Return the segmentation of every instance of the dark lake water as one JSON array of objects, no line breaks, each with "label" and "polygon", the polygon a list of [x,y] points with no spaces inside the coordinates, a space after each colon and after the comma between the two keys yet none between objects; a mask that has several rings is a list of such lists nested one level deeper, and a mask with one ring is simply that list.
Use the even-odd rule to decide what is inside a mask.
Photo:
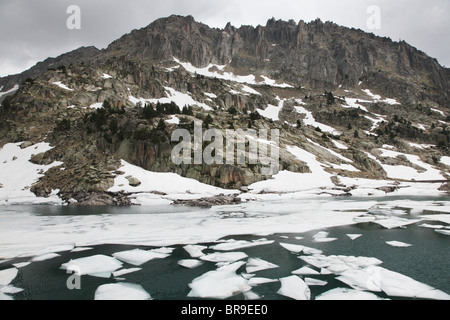
[{"label": "dark lake water", "polygon": [[[356,225],[323,229],[301,234],[277,234],[263,237],[268,240],[274,240],[272,244],[235,250],[247,254],[249,258],[259,258],[277,264],[279,268],[256,272],[258,277],[277,279],[290,276],[292,271],[309,265],[294,254],[281,247],[280,243],[298,244],[317,249],[322,250],[324,255],[364,256],[377,258],[383,262],[382,267],[397,272],[450,294],[450,236],[440,234],[429,228],[419,227],[422,222],[402,228],[389,230],[370,222]],[[12,283],[15,287],[25,289],[21,292],[11,295],[14,299],[21,300],[31,299],[36,300],[89,300],[93,299],[98,287],[105,284],[124,282],[138,284],[156,300],[186,300],[191,289],[188,285],[196,278],[217,268],[214,262],[206,262],[194,269],[188,269],[178,265],[178,261],[192,258],[182,246],[172,246],[173,252],[166,259],[152,260],[139,267],[140,271],[121,276],[122,280],[108,279],[89,276],[81,276],[81,290],[69,290],[65,284],[69,276],[66,271],[60,269],[61,265],[71,260],[100,254],[110,256],[114,253],[137,248],[147,250],[155,248],[111,244],[94,246],[92,250],[80,252],[59,252],[60,256],[46,261],[32,263],[20,269],[18,274]],[[332,275],[317,275],[312,278],[328,282],[326,286],[310,286],[312,299],[333,288],[350,288]],[[271,300],[288,299],[276,293],[280,288],[280,282],[274,282],[256,286],[251,290],[263,299]],[[312,237],[319,231],[329,232],[329,237],[339,239],[332,242],[316,243]],[[12,264],[29,261],[29,258],[18,258],[0,264],[0,270],[11,268]],[[230,239],[251,241],[264,238],[260,236],[241,235],[224,238],[224,240]],[[386,241],[400,241],[413,245],[407,248],[400,248],[387,245]],[[245,300],[245,295],[241,293],[228,298],[232,300]],[[346,234],[362,234],[360,238],[352,241]],[[383,293],[377,293],[378,297],[395,299],[399,297],[389,297]],[[204,254],[213,253],[213,249],[205,249]],[[236,273],[245,272],[243,265]],[[68,214],[68,212],[58,210],[58,214]],[[218,243],[207,243],[200,245],[210,246]],[[136,267],[124,263],[125,268]],[[88,209],[84,214],[89,214],[92,209]]]}]

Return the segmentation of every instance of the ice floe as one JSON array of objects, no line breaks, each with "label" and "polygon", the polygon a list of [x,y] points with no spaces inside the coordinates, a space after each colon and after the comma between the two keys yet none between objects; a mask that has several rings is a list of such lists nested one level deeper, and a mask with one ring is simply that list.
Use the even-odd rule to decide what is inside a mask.
[{"label": "ice floe", "polygon": [[347,234],[347,235],[351,240],[355,240],[363,236],[361,235],[363,234]]},{"label": "ice floe", "polygon": [[297,270],[292,271],[292,274],[297,275],[319,275],[321,274],[317,271],[311,268],[307,267],[303,267]]},{"label": "ice floe", "polygon": [[259,277],[251,277],[253,278],[249,279],[248,284],[253,287],[256,286],[263,284],[278,282],[280,280],[276,279],[272,279]]},{"label": "ice floe", "polygon": [[435,230],[435,232],[445,235],[450,236],[450,230]]},{"label": "ice floe", "polygon": [[295,300],[311,300],[311,292],[309,288],[303,280],[297,276],[291,276],[289,277],[281,278],[280,280],[281,284],[281,288],[277,293],[284,296],[291,298]]},{"label": "ice floe", "polygon": [[203,264],[203,262],[195,259],[184,259],[186,260],[182,260],[178,261],[178,264],[183,267],[187,268],[192,269],[196,268]]},{"label": "ice floe", "polygon": [[2,288],[0,288],[0,292],[7,294],[14,294],[19,293],[25,290],[23,289],[12,286],[6,286]]},{"label": "ice floe", "polygon": [[244,252],[227,252],[225,253],[213,253],[206,255],[200,257],[200,259],[204,261],[215,262],[235,262],[244,259],[248,257]]},{"label": "ice floe", "polygon": [[405,248],[413,246],[411,244],[403,243],[405,242],[393,241],[389,241],[385,243],[393,247]]},{"label": "ice floe", "polygon": [[279,266],[270,262],[264,260],[259,258],[250,258],[247,262],[246,268],[246,272],[248,273],[252,273],[264,270],[279,268]]},{"label": "ice floe", "polygon": [[336,256],[312,256],[308,257],[302,256],[301,259],[317,268],[321,268],[339,276],[336,279],[346,284],[356,290],[379,292],[384,292],[389,296],[400,297],[449,300],[450,296],[443,292],[399,273],[391,271],[379,266],[382,262],[376,258],[362,257]]},{"label": "ice floe", "polygon": [[60,257],[60,255],[56,253],[47,253],[49,254],[45,254],[38,256],[34,257],[31,261],[32,262],[40,262],[53,259],[57,257]]},{"label": "ice floe", "polygon": [[320,243],[324,243],[336,241],[338,239],[336,238],[330,238],[328,237],[329,233],[327,232],[322,231],[320,232],[319,232],[313,236],[314,242]]},{"label": "ice floe", "polygon": [[123,269],[116,271],[112,273],[113,277],[117,278],[118,277],[129,274],[143,270],[140,268],[130,268],[128,269]]},{"label": "ice floe", "polygon": [[327,300],[334,301],[338,300],[347,301],[356,301],[361,300],[359,301],[378,300],[383,300],[375,294],[368,292],[345,288],[336,288],[317,296],[315,300]]},{"label": "ice floe", "polygon": [[137,249],[132,250],[115,253],[112,256],[119,260],[135,266],[140,266],[152,260],[157,259],[162,259],[166,258],[170,255],[168,254],[155,252]]},{"label": "ice floe", "polygon": [[22,262],[24,263],[19,263],[13,264],[14,267],[18,269],[23,268],[31,264],[31,262]]},{"label": "ice floe", "polygon": [[261,298],[261,296],[256,293],[251,291],[248,291],[243,293],[246,300],[260,300]]},{"label": "ice floe", "polygon": [[404,297],[439,300],[450,300],[450,295],[424,284],[404,275],[386,269],[378,266],[368,267],[367,272],[376,275],[378,285],[379,283],[381,289],[388,295],[394,297]]},{"label": "ice floe", "polygon": [[292,244],[282,243],[280,243],[280,247],[281,246],[287,250],[293,253],[300,253],[304,250],[305,246]]},{"label": "ice floe", "polygon": [[268,245],[274,243],[274,241],[270,241],[266,239],[262,239],[250,241],[239,241],[231,239],[232,240],[227,240],[226,242],[215,245],[209,248],[218,251],[230,251],[247,248],[265,245]]},{"label": "ice floe", "polygon": [[304,280],[306,284],[306,285],[311,286],[324,286],[328,284],[328,282],[326,281],[321,280],[307,277]]},{"label": "ice floe", "polygon": [[78,248],[74,248],[74,249],[70,251],[73,253],[77,252],[81,252],[93,250],[93,248],[89,247],[76,247]]},{"label": "ice floe", "polygon": [[190,255],[193,258],[198,258],[205,255],[203,252],[204,249],[205,251],[208,247],[207,246],[195,245],[187,245],[183,247]]},{"label": "ice floe", "polygon": [[108,301],[121,300],[152,300],[151,295],[146,291],[140,285],[128,283],[118,283],[116,284],[108,284],[98,287],[95,293],[95,300],[104,300]]},{"label": "ice floe", "polygon": [[425,223],[418,226],[420,227],[434,229],[442,229],[446,227],[442,225],[427,224]]},{"label": "ice floe", "polygon": [[9,268],[11,269],[1,270],[0,273],[0,286],[6,286],[10,284],[16,277],[18,273],[18,269],[16,268]]},{"label": "ice floe", "polygon": [[5,294],[1,292],[0,293],[0,301],[4,301],[15,300],[12,297]]},{"label": "ice floe", "polygon": [[227,267],[205,273],[205,274],[193,280],[188,286],[192,289],[188,295],[189,298],[202,298],[225,299],[240,293],[250,291],[251,287],[248,283],[248,281],[241,276],[237,275],[235,269],[243,265],[238,262],[236,266],[232,265]]},{"label": "ice floe", "polygon": [[401,218],[393,216],[393,217],[384,218],[380,218],[373,221],[375,223],[380,225],[385,228],[389,229],[393,229],[407,226],[418,222],[421,220],[415,219],[409,219]]},{"label": "ice floe", "polygon": [[362,268],[370,266],[379,265],[383,262],[376,258],[370,257],[364,257],[342,256],[332,256],[317,255],[313,256],[302,256],[298,258],[313,266],[317,268],[327,268],[329,271],[329,268],[334,268],[338,266],[344,266],[346,269],[351,268]]},{"label": "ice floe", "polygon": [[88,257],[72,260],[62,265],[60,269],[71,271],[76,271],[80,275],[87,275],[105,277],[109,277],[108,274],[111,275],[115,271],[122,268],[122,263],[114,258],[108,256],[102,255],[96,255],[94,256]]}]

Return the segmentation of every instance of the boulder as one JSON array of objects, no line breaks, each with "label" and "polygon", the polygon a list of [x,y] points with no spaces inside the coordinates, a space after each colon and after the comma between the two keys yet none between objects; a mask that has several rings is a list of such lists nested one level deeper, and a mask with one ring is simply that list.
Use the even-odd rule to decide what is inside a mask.
[{"label": "boulder", "polygon": [[29,141],[24,141],[26,142],[23,142],[20,146],[21,149],[25,149],[32,146],[33,144],[33,143]]},{"label": "boulder", "polygon": [[134,177],[130,177],[132,178],[128,179],[129,185],[132,187],[137,187],[141,185],[142,184],[141,181]]}]

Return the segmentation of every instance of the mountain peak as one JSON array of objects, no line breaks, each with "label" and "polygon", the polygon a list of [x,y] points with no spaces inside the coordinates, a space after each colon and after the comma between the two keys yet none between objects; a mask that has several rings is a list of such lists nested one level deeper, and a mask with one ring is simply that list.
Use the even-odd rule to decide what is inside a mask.
[{"label": "mountain peak", "polygon": [[[449,84],[445,81],[446,71],[431,58],[409,46],[400,45],[390,40],[357,30],[339,26],[331,22],[323,23],[319,18],[309,23],[269,19],[266,25],[257,27],[243,26],[237,29],[228,23],[223,30],[212,28],[197,21],[191,16],[183,16],[173,15],[167,18],[159,19],[140,31],[124,36],[107,48],[106,56],[128,56],[156,62],[171,60],[174,56],[197,67],[205,67],[211,64],[225,65],[232,61],[229,67],[250,74],[262,75],[299,86],[308,86],[315,89],[333,90],[340,86],[355,87],[363,80],[378,91],[387,95],[401,96],[404,100],[414,104],[423,95],[439,103],[449,102]],[[386,86],[387,81],[392,84]]]}]

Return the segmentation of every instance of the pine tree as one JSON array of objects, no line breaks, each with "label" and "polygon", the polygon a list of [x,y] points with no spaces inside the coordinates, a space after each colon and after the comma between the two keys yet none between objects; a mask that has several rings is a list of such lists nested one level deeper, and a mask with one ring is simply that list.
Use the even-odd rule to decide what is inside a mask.
[{"label": "pine tree", "polygon": [[156,129],[159,131],[164,131],[166,129],[166,125],[165,120],[161,118]]},{"label": "pine tree", "polygon": [[212,116],[208,114],[204,121],[204,124],[207,129],[209,129],[209,127],[212,123],[213,124],[214,121],[212,117],[210,117]]}]

